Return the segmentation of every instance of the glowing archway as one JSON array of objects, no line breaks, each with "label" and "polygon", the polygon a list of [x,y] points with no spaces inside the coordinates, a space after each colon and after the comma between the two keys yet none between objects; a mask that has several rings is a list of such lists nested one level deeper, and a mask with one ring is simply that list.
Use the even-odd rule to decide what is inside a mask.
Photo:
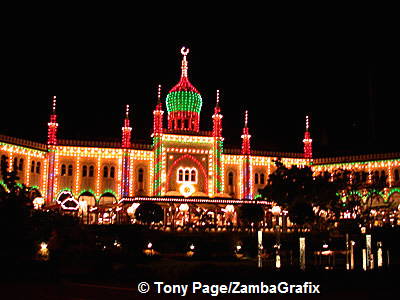
[{"label": "glowing archway", "polygon": [[177,164],[182,160],[185,159],[189,159],[191,160],[197,165],[204,177],[205,187],[205,191],[208,191],[208,178],[207,173],[205,169],[202,165],[196,158],[191,155],[187,154],[185,154],[175,161],[174,162],[171,166],[169,170],[167,176],[166,189],[168,192],[168,187],[171,176],[172,171]]}]

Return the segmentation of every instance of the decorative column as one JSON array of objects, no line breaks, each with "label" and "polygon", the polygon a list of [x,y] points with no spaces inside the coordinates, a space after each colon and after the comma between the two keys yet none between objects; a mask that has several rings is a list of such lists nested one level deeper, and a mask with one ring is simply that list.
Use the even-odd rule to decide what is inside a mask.
[{"label": "decorative column", "polygon": [[49,204],[54,200],[55,176],[56,176],[55,171],[56,168],[55,163],[55,155],[57,142],[57,131],[58,127],[56,109],[56,96],[53,96],[52,101],[52,112],[50,116],[50,121],[48,124],[48,140],[47,138],[48,150],[47,157],[48,161],[47,184],[47,192],[46,203]]},{"label": "decorative column", "polygon": [[122,166],[122,172],[121,197],[129,197],[129,189],[130,183],[129,179],[130,171],[130,158],[129,149],[131,146],[131,134],[132,128],[130,127],[129,112],[129,105],[126,105],[126,110],[125,114],[124,125],[122,128],[122,143],[121,145],[123,149]]},{"label": "decorative column", "polygon": [[252,186],[251,171],[250,156],[251,152],[250,147],[250,139],[251,135],[249,134],[248,123],[248,112],[246,109],[245,116],[245,125],[243,129],[243,133],[241,137],[242,139],[242,150],[243,162],[242,166],[243,182],[243,192],[242,194],[244,199],[252,199],[253,197]]},{"label": "decorative column", "polygon": [[154,189],[154,196],[162,196],[162,175],[163,165],[162,167],[163,161],[162,139],[163,131],[163,117],[164,111],[162,110],[161,95],[161,84],[158,87],[158,99],[156,107],[153,113],[153,132],[152,136],[153,138],[154,160],[154,164],[153,168],[154,172],[154,179],[153,183]]},{"label": "decorative column", "polygon": [[214,193],[223,193],[224,191],[223,175],[222,160],[223,145],[222,128],[222,114],[220,114],[219,97],[219,90],[217,90],[217,100],[213,116],[212,115],[213,120],[213,124],[214,152],[214,168],[216,176],[215,177],[215,183],[214,185],[215,189]]},{"label": "decorative column", "polygon": [[306,116],[306,130],[304,136],[303,142],[304,144],[304,157],[307,159],[311,159],[312,157],[312,141],[309,130],[309,116]]}]

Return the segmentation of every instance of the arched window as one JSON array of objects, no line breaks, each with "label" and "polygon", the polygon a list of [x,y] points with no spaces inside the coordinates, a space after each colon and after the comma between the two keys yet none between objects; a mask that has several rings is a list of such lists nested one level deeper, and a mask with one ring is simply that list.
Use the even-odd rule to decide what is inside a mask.
[{"label": "arched window", "polygon": [[68,167],[68,176],[72,176],[73,174],[73,167],[74,166],[70,165]]},{"label": "arched window", "polygon": [[178,125],[178,129],[181,129],[182,125],[182,121],[180,119],[177,121]]},{"label": "arched window", "polygon": [[103,177],[107,178],[108,176],[108,167],[106,166],[104,166],[103,171]]},{"label": "arched window", "polygon": [[138,182],[141,183],[143,182],[144,176],[144,172],[142,168],[141,167],[138,171]]},{"label": "arched window", "polygon": [[110,177],[113,178],[115,177],[115,168],[113,165],[110,169]]},{"label": "arched window", "polygon": [[362,172],[362,182],[366,182],[367,181],[368,173],[366,172]]},{"label": "arched window", "polygon": [[61,176],[67,175],[66,174],[66,165],[64,164],[62,164],[61,169]]},{"label": "arched window", "polygon": [[381,172],[381,179],[384,179],[386,175],[385,171],[383,169]]},{"label": "arched window", "polygon": [[35,161],[32,161],[31,164],[31,173],[34,173],[35,169]]},{"label": "arched window", "polygon": [[260,175],[260,184],[265,184],[265,175],[266,174],[262,173]]},{"label": "arched window", "polygon": [[360,173],[359,172],[355,172],[354,177],[356,183],[360,182]]},{"label": "arched window", "polygon": [[2,155],[1,158],[1,165],[6,164],[7,164],[7,159],[9,158],[5,155]]},{"label": "arched window", "polygon": [[23,167],[24,159],[21,158],[19,161],[19,166],[18,168],[21,172],[23,169]]},{"label": "arched window", "polygon": [[189,181],[189,175],[190,173],[188,169],[186,169],[185,172],[184,181]]},{"label": "arched window", "polygon": [[400,170],[396,169],[394,171],[394,180],[397,181],[400,179],[399,171]]},{"label": "arched window", "polygon": [[93,177],[94,175],[94,167],[92,164],[89,168],[89,177]]},{"label": "arched window", "polygon": [[18,159],[16,156],[13,161],[13,169],[14,171],[18,170]]},{"label": "arched window", "polygon": [[187,119],[184,120],[184,125],[185,129],[188,129],[189,125],[189,120]]},{"label": "arched window", "polygon": [[196,182],[196,170],[193,169],[191,172],[191,177],[190,181],[192,182]]},{"label": "arched window", "polygon": [[39,174],[40,174],[40,170],[41,164],[40,162],[37,162],[36,167],[36,173]]},{"label": "arched window", "polygon": [[183,182],[183,169],[179,169],[178,172],[178,182]]},{"label": "arched window", "polygon": [[259,177],[258,173],[255,173],[255,184],[258,184],[259,182]]},{"label": "arched window", "polygon": [[233,179],[234,177],[233,172],[229,172],[228,175],[228,185],[232,186],[233,184]]},{"label": "arched window", "polygon": [[82,176],[85,177],[87,176],[87,167],[85,164],[82,168]]}]

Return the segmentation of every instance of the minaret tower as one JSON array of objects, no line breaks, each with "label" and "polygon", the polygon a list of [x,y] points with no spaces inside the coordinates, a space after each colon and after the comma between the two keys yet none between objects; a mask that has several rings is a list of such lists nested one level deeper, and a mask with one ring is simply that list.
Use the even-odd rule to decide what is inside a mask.
[{"label": "minaret tower", "polygon": [[303,141],[304,145],[304,157],[307,159],[312,159],[312,141],[309,130],[309,116],[306,116],[306,128]]},{"label": "minaret tower", "polygon": [[58,127],[56,109],[56,96],[53,96],[52,101],[52,112],[50,116],[50,121],[48,124],[48,142],[47,140],[48,145],[56,145],[57,143],[57,129]]},{"label": "minaret tower", "polygon": [[130,127],[129,112],[129,105],[127,104],[126,106],[124,124],[122,128],[122,140],[121,147],[123,148],[122,169],[122,178],[121,193],[121,197],[128,197],[130,193],[129,194],[130,181],[129,183],[130,167],[130,154],[129,149],[131,146],[131,134],[132,128]]},{"label": "minaret tower", "polygon": [[48,124],[48,138],[47,142],[48,146],[48,161],[47,184],[47,195],[46,199],[48,205],[54,200],[55,173],[56,167],[56,154],[57,136],[57,131],[58,127],[56,109],[56,96],[53,96],[52,101],[52,111],[50,117],[50,121]]},{"label": "minaret tower", "polygon": [[212,117],[213,119],[213,127],[214,149],[214,155],[215,159],[214,166],[216,175],[215,180],[216,180],[215,189],[215,193],[224,193],[223,175],[222,158],[223,147],[222,126],[222,114],[220,114],[219,97],[219,90],[217,90],[216,101],[216,105],[214,109],[214,113]]},{"label": "minaret tower", "polygon": [[161,85],[158,85],[158,98],[156,107],[153,113],[153,136],[152,134],[153,139],[154,159],[154,184],[153,188],[154,190],[153,194],[156,196],[162,196],[163,192],[163,184],[162,180],[163,162],[162,140],[163,128],[163,116],[164,112],[162,107],[161,96]]},{"label": "minaret tower", "polygon": [[181,52],[183,56],[180,81],[170,90],[166,98],[166,103],[168,114],[168,130],[179,131],[190,131],[199,132],[200,118],[200,114],[202,103],[202,99],[199,92],[190,82],[188,78],[188,65],[187,56],[189,52],[189,48],[182,47]]},{"label": "minaret tower", "polygon": [[124,123],[124,125],[122,128],[122,148],[130,148],[131,146],[131,134],[132,128],[130,127],[129,112],[129,106],[127,103],[126,107]]},{"label": "minaret tower", "polygon": [[245,114],[245,124],[243,129],[243,133],[241,137],[242,139],[242,156],[243,154],[242,177],[243,182],[242,185],[242,198],[247,199],[252,199],[253,195],[252,190],[252,185],[250,157],[251,152],[250,145],[250,139],[251,135],[249,134],[248,123],[248,112],[246,109]]}]

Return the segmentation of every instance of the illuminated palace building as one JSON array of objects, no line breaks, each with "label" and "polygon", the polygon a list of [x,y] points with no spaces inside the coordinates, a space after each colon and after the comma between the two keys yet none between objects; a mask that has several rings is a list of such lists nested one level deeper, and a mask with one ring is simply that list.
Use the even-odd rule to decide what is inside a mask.
[{"label": "illuminated palace building", "polygon": [[219,94],[217,90],[215,109],[212,117],[213,131],[203,131],[199,129],[202,98],[198,90],[189,82],[187,57],[188,49],[182,48],[183,55],[180,80],[167,94],[164,105],[158,89],[158,100],[153,113],[153,124],[152,145],[131,143],[132,128],[130,122],[128,104],[123,122],[121,142],[106,142],[63,140],[57,138],[56,96],[52,102],[52,112],[48,126],[48,145],[6,136],[0,136],[0,155],[2,160],[8,162],[8,171],[17,170],[19,182],[35,188],[41,193],[47,208],[52,206],[79,214],[86,223],[108,224],[122,222],[135,222],[134,213],[139,204],[148,201],[158,203],[164,210],[163,228],[186,225],[203,226],[211,222],[213,226],[236,226],[238,222],[237,212],[238,204],[255,202],[266,204],[265,227],[272,228],[277,221],[290,228],[290,221],[281,210],[279,219],[271,215],[271,203],[257,198],[258,190],[266,186],[269,174],[275,170],[274,160],[278,158],[286,165],[311,165],[316,174],[340,168],[369,173],[365,181],[371,181],[374,176],[387,176],[388,188],[374,199],[377,206],[400,202],[400,153],[378,154],[312,159],[312,145],[307,118],[304,142],[304,153],[285,153],[256,151],[251,149],[250,134],[247,111],[244,115],[241,149],[224,149],[222,114],[219,104]]}]

